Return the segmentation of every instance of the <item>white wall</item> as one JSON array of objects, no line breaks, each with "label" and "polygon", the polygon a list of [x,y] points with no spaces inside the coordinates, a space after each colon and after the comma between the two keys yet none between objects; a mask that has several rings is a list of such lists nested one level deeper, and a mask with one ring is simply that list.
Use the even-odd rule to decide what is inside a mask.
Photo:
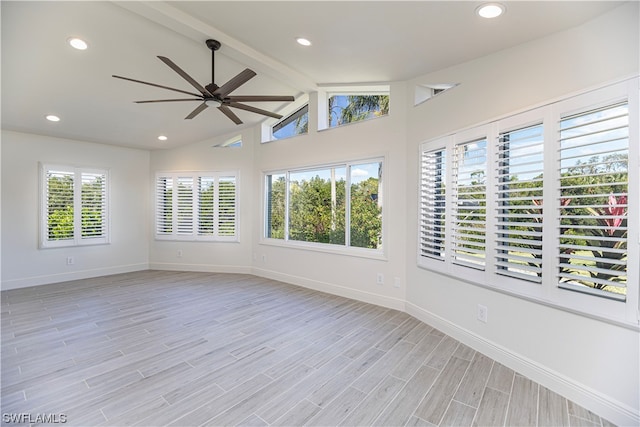
[{"label": "white wall", "polygon": [[[404,207],[406,203],[406,154],[405,150],[406,132],[406,107],[402,101],[405,96],[405,84],[391,84],[390,112],[387,116],[317,132],[311,125],[309,134],[260,145],[255,148],[255,176],[252,184],[256,190],[253,222],[254,236],[254,273],[261,275],[341,295],[396,308],[403,308],[405,288],[405,226]],[[263,217],[262,212],[261,191],[264,172],[371,158],[384,157],[383,176],[383,215],[384,219],[383,242],[386,256],[384,260],[276,246],[261,239]],[[311,94],[309,116],[315,117],[317,94]],[[383,273],[384,285],[376,285],[377,273]],[[392,286],[395,277],[399,279],[400,287],[396,288]]]},{"label": "white wall", "polygon": [[[169,150],[157,150],[152,152],[148,186],[147,191],[151,194],[149,204],[150,219],[152,229],[154,224],[153,215],[153,189],[156,172],[185,171],[228,171],[233,170],[239,172],[239,242],[183,242],[155,240],[151,228],[150,255],[151,268],[156,269],[250,273],[252,243],[254,234],[252,227],[255,207],[256,189],[253,184],[255,172],[253,166],[253,141],[258,138],[252,129],[244,129],[242,133],[243,145],[239,148],[214,148],[212,146],[236,135],[230,135]],[[178,257],[178,250],[183,254]]]},{"label": "white wall", "polygon": [[[638,74],[639,55],[638,2],[633,2],[582,26],[474,61],[421,77],[409,82],[410,96],[414,84],[461,83],[457,88],[408,111],[408,198],[406,223],[410,224],[407,236],[407,295],[408,311],[504,363],[621,425],[638,425],[640,344],[638,331],[577,315],[489,290],[418,268],[416,264],[417,233],[418,153],[420,143],[447,134],[605,83]],[[489,307],[489,321],[485,324],[476,321],[477,303]]]},{"label": "white wall", "polygon": [[[2,130],[2,290],[10,289],[148,268],[148,177],[149,153],[145,151],[74,141]],[[39,249],[39,162],[110,169],[111,224],[111,244],[79,247]],[[66,259],[71,256],[75,259],[74,265],[66,265]]]}]

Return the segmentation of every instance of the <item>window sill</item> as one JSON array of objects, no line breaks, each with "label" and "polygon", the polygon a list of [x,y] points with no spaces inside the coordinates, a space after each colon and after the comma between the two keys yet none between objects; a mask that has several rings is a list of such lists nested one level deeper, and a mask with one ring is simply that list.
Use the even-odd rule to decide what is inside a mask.
[{"label": "window sill", "polygon": [[384,261],[388,261],[385,251],[382,249],[369,249],[354,247],[347,247],[343,245],[339,245],[319,243],[314,243],[295,241],[287,241],[276,239],[265,238],[258,242],[262,245],[278,247],[291,249],[311,251],[326,253],[338,255],[370,259]]},{"label": "window sill", "polygon": [[[635,331],[640,331],[640,323],[626,319],[617,317],[612,317],[605,314],[595,313],[589,312],[579,307],[572,306],[540,297],[530,293],[513,291],[505,287],[489,285],[481,281],[477,281],[465,278],[460,275],[449,272],[442,269],[431,267],[419,262],[416,266],[423,270],[445,276],[466,284],[480,287],[485,289],[503,294],[562,311],[591,319],[608,323],[612,325]],[[560,289],[566,292],[572,292],[572,291]],[[614,303],[621,303],[618,301],[610,301]]]}]

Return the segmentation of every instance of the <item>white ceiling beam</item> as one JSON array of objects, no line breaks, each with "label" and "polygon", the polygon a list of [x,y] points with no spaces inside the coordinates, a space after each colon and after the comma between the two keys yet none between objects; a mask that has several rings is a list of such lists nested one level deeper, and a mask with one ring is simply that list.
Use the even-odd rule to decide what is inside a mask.
[{"label": "white ceiling beam", "polygon": [[265,74],[281,82],[294,87],[302,93],[308,93],[318,90],[317,84],[307,76],[271,57],[258,51],[217,29],[201,21],[162,1],[115,1],[117,5],[200,43],[205,39],[214,38],[222,44],[221,54],[255,69],[259,73]]}]

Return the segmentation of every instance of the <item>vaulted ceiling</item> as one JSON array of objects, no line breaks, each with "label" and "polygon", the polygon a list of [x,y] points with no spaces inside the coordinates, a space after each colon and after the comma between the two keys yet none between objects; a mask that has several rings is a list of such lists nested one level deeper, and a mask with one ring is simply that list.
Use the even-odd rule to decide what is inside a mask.
[{"label": "vaulted ceiling", "polygon": [[[186,97],[168,90],[113,78],[114,74],[192,92],[196,90],[156,56],[166,56],[203,86],[211,83],[211,53],[204,40],[217,39],[223,46],[216,52],[215,83],[220,85],[248,67],[258,74],[234,91],[232,95],[291,95],[297,97],[326,85],[403,81],[579,25],[618,6],[622,2],[600,1],[533,2],[523,1],[504,2],[507,13],[493,21],[480,18],[475,12],[481,1],[252,1],[109,2],[1,1],[2,128],[6,129],[78,140],[150,149],[162,149],[227,135],[261,122],[265,116],[241,110],[233,110],[244,123],[238,126],[214,108],[209,108],[191,120],[184,119],[199,103],[182,102],[137,104],[132,101]],[[249,103],[269,111],[281,111],[287,104],[282,102]],[[88,43],[88,50],[75,50],[66,43],[70,37],[80,37]],[[311,40],[312,45],[306,48],[296,43],[297,36]],[[44,120],[49,113],[62,118],[55,123]],[[156,139],[161,133],[169,138],[163,143]]]}]

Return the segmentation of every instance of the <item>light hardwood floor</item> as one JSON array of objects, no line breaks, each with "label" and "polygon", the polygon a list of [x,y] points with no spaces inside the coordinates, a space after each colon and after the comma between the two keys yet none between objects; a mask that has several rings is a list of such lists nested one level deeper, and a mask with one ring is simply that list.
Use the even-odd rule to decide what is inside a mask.
[{"label": "light hardwood floor", "polygon": [[11,414],[30,414],[34,422],[42,415],[64,417],[66,425],[83,426],[165,426],[229,425],[320,426],[355,425],[393,426],[470,425],[501,426],[610,426],[609,422],[402,312],[249,275],[146,271],[2,292],[2,423],[8,425]]}]

